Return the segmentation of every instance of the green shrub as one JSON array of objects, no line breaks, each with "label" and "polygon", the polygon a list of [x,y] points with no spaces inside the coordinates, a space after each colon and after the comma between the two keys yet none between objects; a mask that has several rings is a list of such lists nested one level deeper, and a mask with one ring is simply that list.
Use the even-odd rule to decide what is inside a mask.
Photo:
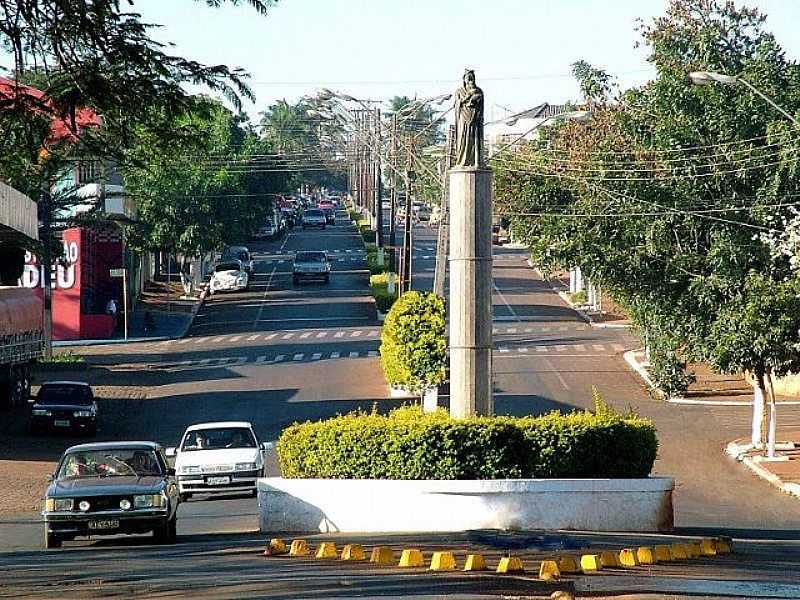
[{"label": "green shrub", "polygon": [[359,227],[362,237],[365,242],[370,242],[375,240],[375,232],[368,223],[363,223]]},{"label": "green shrub", "polygon": [[655,428],[648,420],[609,413],[596,415],[589,412],[553,413],[537,418],[477,417],[460,420],[451,419],[444,410],[425,415],[418,407],[404,407],[384,416],[376,414],[354,413],[322,421],[295,424],[284,430],[278,441],[277,452],[282,475],[288,478],[419,479],[582,478],[636,478],[649,476],[656,455],[657,441]]},{"label": "green shrub", "polygon": [[576,292],[569,294],[570,299],[573,304],[580,305],[585,305],[588,301],[588,296],[586,290],[581,290]]},{"label": "green shrub", "polygon": [[444,300],[435,294],[411,291],[405,293],[394,303],[385,320],[381,336],[381,363],[387,380],[390,384],[404,386],[413,391],[420,391],[428,387],[437,385],[444,381],[446,370],[447,348],[445,325],[445,309]]},{"label": "green shrub", "polygon": [[354,210],[350,210],[349,213],[349,217],[351,221],[358,226],[361,219],[362,218],[360,213],[359,212]]},{"label": "green shrub", "polygon": [[372,275],[381,274],[388,271],[391,263],[391,253],[394,252],[390,249],[384,249],[384,257],[383,264],[378,264],[378,251],[376,245],[373,243],[366,243],[365,245],[367,253],[366,262],[367,260],[367,266],[371,274]]},{"label": "green shrub", "polygon": [[[388,280],[390,273],[386,272],[381,272],[383,273],[370,275],[370,286],[372,294],[375,299],[377,309],[382,312],[388,312],[391,307],[397,299],[397,292],[390,293],[388,289]],[[391,275],[396,276],[393,272]]]},{"label": "green shrub", "polygon": [[37,361],[41,364],[68,364],[72,365],[85,364],[85,360],[83,356],[76,354],[70,351],[54,354],[49,358],[41,358]]}]

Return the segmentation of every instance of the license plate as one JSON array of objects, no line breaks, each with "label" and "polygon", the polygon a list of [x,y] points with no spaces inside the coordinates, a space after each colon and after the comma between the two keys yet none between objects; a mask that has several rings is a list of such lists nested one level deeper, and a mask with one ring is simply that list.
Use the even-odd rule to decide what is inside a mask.
[{"label": "license plate", "polygon": [[230,483],[230,476],[225,476],[223,477],[207,477],[207,484],[212,485],[225,485]]},{"label": "license plate", "polygon": [[89,521],[88,525],[89,529],[95,530],[108,529],[115,529],[119,527],[119,520],[115,519],[108,519],[110,520],[105,520]]},{"label": "license plate", "polygon": [[54,425],[58,427],[70,427],[71,424],[69,420],[54,420]]}]

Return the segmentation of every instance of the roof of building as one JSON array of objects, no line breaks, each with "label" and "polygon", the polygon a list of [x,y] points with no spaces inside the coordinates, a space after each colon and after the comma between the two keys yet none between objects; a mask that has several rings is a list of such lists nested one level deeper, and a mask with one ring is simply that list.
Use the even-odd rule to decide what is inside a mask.
[{"label": "roof of building", "polygon": [[509,121],[513,119],[542,119],[552,117],[574,109],[574,105],[566,104],[550,104],[546,102],[527,110],[507,117],[503,121]]}]

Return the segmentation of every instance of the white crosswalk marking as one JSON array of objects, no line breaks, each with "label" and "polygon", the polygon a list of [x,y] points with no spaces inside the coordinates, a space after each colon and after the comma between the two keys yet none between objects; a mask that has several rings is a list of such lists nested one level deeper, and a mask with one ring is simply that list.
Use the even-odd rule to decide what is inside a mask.
[{"label": "white crosswalk marking", "polygon": [[280,338],[285,340],[287,339],[291,339],[294,335],[294,333],[288,333],[284,335]]},{"label": "white crosswalk marking", "polygon": [[267,341],[277,337],[278,333],[274,333],[267,336],[265,336],[264,341]]},{"label": "white crosswalk marking", "polygon": [[181,344],[185,344],[190,342],[191,340],[191,338],[183,338],[176,343]]},{"label": "white crosswalk marking", "polygon": [[322,332],[317,333],[316,338],[323,338],[327,336],[329,332],[325,331],[320,331]]},{"label": "white crosswalk marking", "polygon": [[495,328],[493,328],[492,331],[493,334],[497,334],[499,333],[499,329]]},{"label": "white crosswalk marking", "polygon": [[241,335],[231,337],[228,341],[231,342],[235,342],[239,341],[242,337]]},{"label": "white crosswalk marking", "polygon": [[612,349],[617,352],[621,352],[625,350],[625,346],[624,346],[620,344],[612,344]]},{"label": "white crosswalk marking", "polygon": [[293,360],[295,361],[299,361],[303,359],[304,355],[303,353],[298,353],[294,355]]},{"label": "white crosswalk marking", "polygon": [[507,347],[500,347],[499,350],[501,353],[505,353],[509,352],[509,348]]},{"label": "white crosswalk marking", "polygon": [[528,348],[526,347],[520,347],[519,349],[518,347],[518,352],[522,353],[526,353],[528,352]]},{"label": "white crosswalk marking", "polygon": [[322,354],[320,353],[314,353],[311,358],[311,360],[317,360],[321,359]]},{"label": "white crosswalk marking", "polygon": [[265,355],[260,355],[262,356],[258,356],[255,361],[256,364],[262,364],[266,362],[267,358],[267,356]]},{"label": "white crosswalk marking", "polygon": [[354,331],[352,332],[350,337],[360,337],[362,333],[362,331],[358,330],[359,331]]},{"label": "white crosswalk marking", "polygon": [[208,365],[215,359],[207,358],[199,361],[199,364],[202,365]]},{"label": "white crosswalk marking", "polygon": [[259,336],[259,334],[254,335],[250,336],[246,339],[249,341],[253,341],[256,340]]},{"label": "white crosswalk marking", "polygon": [[195,345],[199,345],[204,343],[210,339],[214,340],[212,339],[214,338],[202,337],[200,338],[196,338],[194,342]]},{"label": "white crosswalk marking", "polygon": [[586,346],[582,344],[577,344],[579,345],[574,346],[575,350],[582,352],[586,350]]},{"label": "white crosswalk marking", "polygon": [[368,331],[368,336],[371,337],[376,337],[379,335],[379,331],[377,330],[373,330],[369,332]]},{"label": "white crosswalk marking", "polygon": [[349,358],[358,358],[359,354],[358,352],[350,352],[349,354]]},{"label": "white crosswalk marking", "polygon": [[517,329],[515,328],[508,328],[506,332],[507,333],[516,333],[517,331]]},{"label": "white crosswalk marking", "polygon": [[537,353],[538,352],[543,353],[548,351],[548,347],[544,346],[536,346],[535,348]]},{"label": "white crosswalk marking", "polygon": [[298,337],[301,339],[305,339],[311,336],[312,334],[312,332],[305,332]]},{"label": "white crosswalk marking", "polygon": [[378,355],[378,351],[376,351],[372,350],[374,351],[369,351],[368,354],[369,357],[377,357]]},{"label": "white crosswalk marking", "polygon": [[605,350],[605,348],[603,345],[597,344],[593,344],[592,347],[595,351],[597,351],[601,352]]},{"label": "white crosswalk marking", "polygon": [[338,352],[332,352],[330,358],[333,359],[337,359],[340,357],[340,353]]},{"label": "white crosswalk marking", "polygon": [[344,336],[345,332],[341,331],[339,331],[334,334],[335,339],[336,338],[340,338]]},{"label": "white crosswalk marking", "polygon": [[283,361],[285,357],[286,356],[282,354],[278,354],[273,360],[274,363],[277,363]]},{"label": "white crosswalk marking", "polygon": [[563,351],[567,350],[567,346],[565,345],[556,345],[555,348],[558,351]]}]

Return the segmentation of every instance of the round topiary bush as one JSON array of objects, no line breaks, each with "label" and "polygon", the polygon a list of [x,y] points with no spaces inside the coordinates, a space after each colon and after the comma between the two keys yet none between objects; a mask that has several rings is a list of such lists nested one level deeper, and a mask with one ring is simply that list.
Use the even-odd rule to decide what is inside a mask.
[{"label": "round topiary bush", "polygon": [[444,300],[435,294],[412,291],[404,294],[394,303],[385,320],[381,336],[381,362],[387,381],[392,385],[403,386],[414,393],[442,383],[446,375],[447,346],[445,324],[445,307]]},{"label": "round topiary bush", "polygon": [[648,476],[655,460],[658,445],[655,428],[650,421],[632,415],[622,416],[609,410],[596,414],[585,411],[563,414],[556,412],[540,417],[477,417],[454,420],[443,410],[433,413],[423,413],[419,407],[404,407],[387,415],[354,413],[322,421],[295,424],[284,430],[278,441],[277,450],[282,476],[288,478],[396,479],[402,480],[441,479],[590,478],[639,478]]}]

